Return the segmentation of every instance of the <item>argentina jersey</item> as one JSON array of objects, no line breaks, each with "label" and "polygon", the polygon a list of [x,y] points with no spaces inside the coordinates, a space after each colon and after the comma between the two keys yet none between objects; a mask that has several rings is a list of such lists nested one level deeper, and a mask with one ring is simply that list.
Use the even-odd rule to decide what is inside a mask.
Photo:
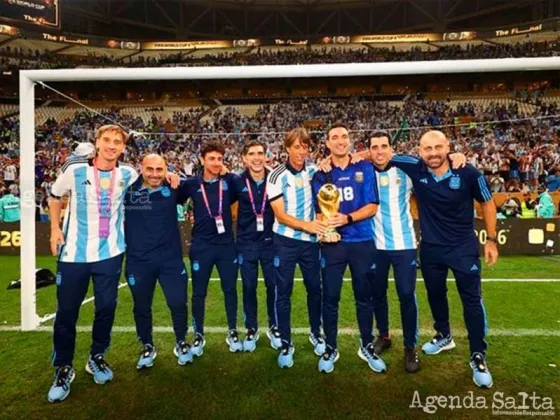
[{"label": "argentina jersey", "polygon": [[[335,185],[339,191],[340,195],[340,203],[339,212],[346,215],[352,213],[369,204],[379,204],[377,184],[372,165],[366,161],[362,161],[354,164],[351,163],[344,169],[334,166],[329,173],[317,172],[313,179],[313,194],[317,211],[320,211],[318,204],[317,195],[320,189],[324,184],[331,183]],[[370,241],[374,238],[373,227],[373,218],[368,218],[339,228],[337,230],[341,236],[341,242],[357,242]]]},{"label": "argentina jersey", "polygon": [[[288,163],[279,166],[269,175],[267,185],[267,192],[270,202],[278,199],[282,199],[284,203],[284,209],[287,214],[300,220],[311,221],[315,219],[315,213],[311,183],[312,178],[316,171],[316,167],[312,166],[305,166],[301,171],[297,171]],[[317,237],[304,231],[296,230],[291,228],[286,225],[281,223],[275,218],[273,226],[273,230],[276,234],[290,238],[311,242],[317,242]]]},{"label": "argentina jersey", "polygon": [[[65,244],[59,250],[59,260],[63,262],[87,263],[105,260],[121,254],[125,251],[124,226],[124,208],[123,201],[126,190],[138,177],[136,170],[131,166],[124,164],[117,164],[113,182],[111,182],[112,171],[99,171],[99,183],[96,182],[95,169],[92,160],[80,159],[66,163],[62,168],[61,172],[53,185],[51,195],[55,198],[60,199],[69,193],[69,200],[62,228],[65,240]],[[108,216],[108,237],[103,237],[100,233],[103,229],[100,216],[100,206],[102,211],[106,211]]]},{"label": "argentina jersey", "polygon": [[374,235],[377,249],[391,251],[415,249],[417,245],[412,216],[410,212],[410,198],[413,187],[411,179],[401,170],[389,164],[388,169],[383,171],[375,170],[379,192],[380,204],[377,212],[374,218]]}]

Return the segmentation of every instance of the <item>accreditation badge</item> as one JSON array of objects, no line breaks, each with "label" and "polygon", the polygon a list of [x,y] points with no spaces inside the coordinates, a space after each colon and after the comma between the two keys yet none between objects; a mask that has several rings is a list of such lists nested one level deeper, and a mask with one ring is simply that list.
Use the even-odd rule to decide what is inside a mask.
[{"label": "accreditation badge", "polygon": [[216,216],[215,219],[216,226],[218,234],[224,234],[225,232],[225,227],[224,222],[222,216]]},{"label": "accreditation badge", "polygon": [[263,232],[264,230],[264,215],[260,214],[257,214],[256,217],[256,228],[257,232]]}]

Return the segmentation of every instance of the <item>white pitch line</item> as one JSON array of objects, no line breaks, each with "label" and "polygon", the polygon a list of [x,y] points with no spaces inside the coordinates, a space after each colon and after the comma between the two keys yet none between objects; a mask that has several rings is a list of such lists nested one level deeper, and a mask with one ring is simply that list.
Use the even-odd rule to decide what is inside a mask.
[{"label": "white pitch line", "polygon": [[[560,279],[521,279],[489,278],[483,278],[482,282],[486,283],[490,282],[503,283],[555,283],[560,282]],[[220,281],[220,277],[212,277],[209,281]],[[294,281],[298,282],[302,282],[303,278],[294,278]],[[345,282],[350,282],[352,278],[346,278],[346,277],[342,280]],[[417,282],[424,282],[424,279],[418,277]],[[260,282],[264,282],[264,278],[261,277],[257,279]],[[390,283],[396,280],[393,278],[389,278]],[[455,279],[450,278],[448,281],[455,282]],[[237,279],[240,280],[240,278]]]},{"label": "white pitch line", "polygon": [[[539,336],[560,337],[560,329],[551,330],[549,329],[515,329],[491,328],[487,336],[518,337],[532,337]],[[229,331],[227,327],[222,327],[210,326],[205,328],[205,333],[216,334],[225,334]],[[114,326],[112,331],[118,333],[136,333],[135,326]],[[359,330],[354,328],[340,328],[338,331],[339,335],[346,335],[355,336],[359,335]],[[153,331],[159,333],[169,333],[173,332],[173,328],[168,326],[154,326]],[[302,327],[292,328],[292,334],[305,335],[309,334],[309,328]],[[20,331],[22,327],[16,326],[0,326],[0,332]],[[463,329],[453,330],[453,336],[463,338],[467,337],[467,331]],[[52,327],[42,326],[31,332],[47,332],[52,333]],[[92,326],[77,326],[77,332],[92,332]],[[419,334],[429,336],[433,335],[433,330],[429,329],[420,329]],[[391,335],[398,336],[402,336],[402,329],[391,329]]]}]

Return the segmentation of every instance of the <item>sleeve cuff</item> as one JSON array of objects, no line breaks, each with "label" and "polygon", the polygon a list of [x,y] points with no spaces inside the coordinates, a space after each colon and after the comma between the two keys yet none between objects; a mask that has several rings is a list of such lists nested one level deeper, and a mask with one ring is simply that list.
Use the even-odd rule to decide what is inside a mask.
[{"label": "sleeve cuff", "polygon": [[269,197],[269,202],[272,202],[283,196],[282,192],[281,194],[278,195],[274,197]]},{"label": "sleeve cuff", "polygon": [[51,191],[50,197],[56,199],[60,200],[63,198],[60,196],[56,195]]}]

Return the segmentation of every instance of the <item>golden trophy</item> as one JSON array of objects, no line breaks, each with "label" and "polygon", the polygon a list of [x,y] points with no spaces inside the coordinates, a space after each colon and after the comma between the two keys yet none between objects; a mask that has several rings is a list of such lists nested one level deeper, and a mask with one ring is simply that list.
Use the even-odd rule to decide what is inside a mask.
[{"label": "golden trophy", "polygon": [[[318,203],[322,213],[327,220],[332,216],[338,214],[341,200],[339,189],[333,184],[329,183],[323,185],[320,189],[317,195]],[[341,235],[333,228],[319,239],[323,242],[333,243],[340,241]]]}]

